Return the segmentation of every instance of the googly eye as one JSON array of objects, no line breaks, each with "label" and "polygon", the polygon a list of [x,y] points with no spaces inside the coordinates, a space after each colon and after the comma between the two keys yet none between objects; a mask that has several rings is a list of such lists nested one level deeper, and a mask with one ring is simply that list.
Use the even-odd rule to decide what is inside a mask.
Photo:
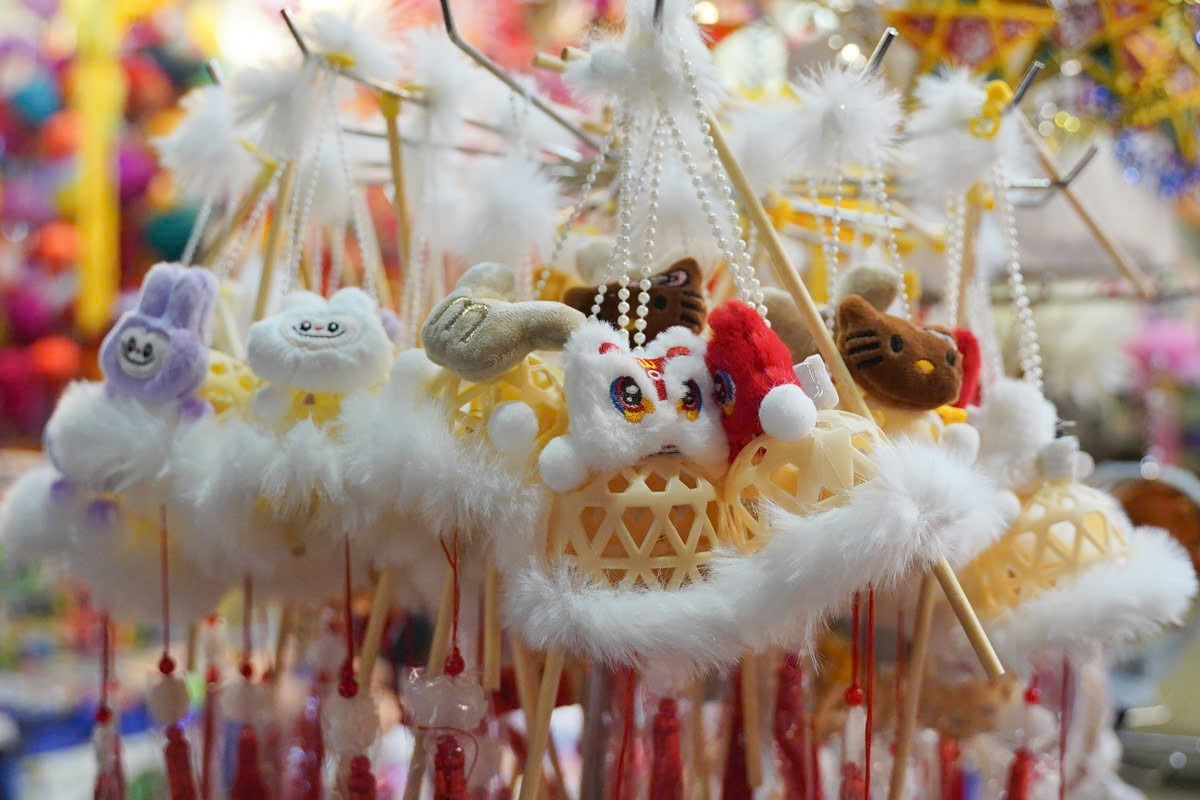
[{"label": "googly eye", "polygon": [[610,398],[616,410],[620,412],[629,423],[639,423],[645,415],[653,412],[654,408],[653,402],[646,398],[636,380],[630,376],[622,376],[613,381],[610,387]]},{"label": "googly eye", "polygon": [[327,325],[327,329],[330,334],[333,334],[340,330],[340,325],[336,322],[331,322]]},{"label": "googly eye", "polygon": [[726,370],[718,370],[713,374],[714,384],[714,398],[724,415],[728,415],[733,412],[736,400],[736,389],[733,379]]},{"label": "googly eye", "polygon": [[301,322],[299,327],[301,331],[306,332],[312,329],[312,324],[310,320],[305,320]]},{"label": "googly eye", "polygon": [[685,384],[685,391],[683,396],[678,403],[678,411],[691,421],[694,421],[699,418],[703,403],[702,396],[699,385],[693,380],[688,380]]}]

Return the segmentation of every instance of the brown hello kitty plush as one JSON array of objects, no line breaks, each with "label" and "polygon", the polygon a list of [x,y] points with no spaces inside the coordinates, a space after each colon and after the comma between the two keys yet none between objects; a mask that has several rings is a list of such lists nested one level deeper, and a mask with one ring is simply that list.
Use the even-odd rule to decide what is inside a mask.
[{"label": "brown hello kitty plush", "polygon": [[[682,326],[698,334],[704,329],[708,313],[702,286],[703,277],[699,264],[691,257],[676,262],[666,269],[651,277],[646,330],[647,341],[653,340],[657,334],[671,327]],[[567,290],[563,297],[563,303],[589,315],[598,289],[594,286],[578,286]],[[604,300],[598,318],[615,326],[618,319],[618,283],[607,284]],[[631,286],[631,308],[636,296],[636,280]]]}]

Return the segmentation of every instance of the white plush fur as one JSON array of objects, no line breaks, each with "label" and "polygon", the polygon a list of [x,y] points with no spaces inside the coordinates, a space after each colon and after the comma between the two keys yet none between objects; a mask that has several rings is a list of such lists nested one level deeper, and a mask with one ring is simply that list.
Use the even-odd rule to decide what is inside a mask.
[{"label": "white plush fur", "polygon": [[297,23],[311,50],[324,55],[337,56],[351,60],[350,68],[358,74],[381,81],[392,81],[400,77],[402,71],[395,43],[394,5],[383,0],[306,0],[302,4]]},{"label": "white plush fur", "polygon": [[870,166],[884,160],[893,145],[902,116],[899,95],[888,89],[880,77],[846,66],[827,66],[817,73],[803,78],[795,89],[801,108],[792,115],[788,131],[779,133],[789,137],[790,151],[795,164],[804,171],[825,174],[842,170],[849,165]]},{"label": "white plush fur", "polygon": [[987,179],[989,170],[999,157],[999,147],[1003,133],[991,139],[974,136],[969,129],[970,121],[979,115],[986,95],[983,82],[972,76],[967,69],[955,69],[919,78],[914,95],[919,107],[909,116],[907,128],[909,138],[904,152],[917,183],[918,191],[929,194],[939,204],[947,197],[959,196],[977,181]]},{"label": "white plush fur", "polygon": [[[530,263],[537,253],[543,258],[548,257],[561,201],[557,183],[535,158],[518,151],[513,151],[482,169],[481,181],[471,196],[474,202],[465,219],[460,255],[467,264],[491,261],[517,268]],[[521,286],[520,291],[524,297],[531,291],[531,286]]]},{"label": "white plush fur", "polygon": [[424,101],[422,105],[412,107],[413,127],[409,129],[412,135],[426,142],[449,143],[456,141],[465,111],[470,102],[472,86],[481,76],[471,61],[451,42],[439,25],[423,28],[413,28],[407,31],[402,40],[401,61],[408,79],[423,88]]},{"label": "white plush fur", "polygon": [[6,558],[15,562],[30,562],[62,554],[71,538],[70,515],[57,514],[51,496],[51,487],[62,477],[51,467],[38,467],[23,474],[7,488],[0,502],[0,537]]},{"label": "white plush fur", "polygon": [[328,107],[315,90],[318,65],[315,61],[303,59],[293,43],[279,41],[273,50],[256,63],[235,69],[229,83],[236,125],[240,128],[251,127],[258,135],[261,149],[273,157],[284,159],[299,157],[301,148],[314,126],[314,120]]},{"label": "white plush fur", "polygon": [[730,144],[742,168],[758,196],[762,197],[770,191],[782,191],[789,177],[787,166],[791,159],[790,138],[783,134],[795,114],[794,103],[756,104],[748,109],[739,111],[731,117]]},{"label": "white plush fur", "polygon": [[764,432],[777,440],[787,442],[796,441],[808,435],[816,424],[817,408],[799,384],[782,384],[771,389],[764,398],[759,409],[759,418]]},{"label": "white plush fur", "polygon": [[728,666],[743,652],[730,598],[715,585],[702,581],[677,590],[646,589],[620,590],[588,580],[567,566],[546,567],[533,563],[506,581],[505,620],[534,649],[562,648],[568,652],[611,665],[652,664],[659,668],[669,665],[682,670]]},{"label": "white plush fur", "polygon": [[615,39],[593,43],[589,58],[569,63],[566,75],[568,83],[583,96],[599,99],[619,99],[635,108],[651,111],[660,103],[677,113],[691,113],[691,96],[687,87],[681,52],[686,53],[704,108],[712,109],[723,94],[718,71],[713,63],[702,33],[691,16],[692,0],[665,0],[660,26],[656,29],[652,20],[653,3],[634,4],[628,8],[625,31]]},{"label": "white plush fur", "polygon": [[175,406],[154,408],[127,395],[107,392],[102,382],[73,382],[63,393],[46,428],[45,439],[52,460],[65,477],[80,487],[97,491],[161,490],[176,428]]},{"label": "white plush fur", "polygon": [[971,425],[978,430],[980,440],[978,466],[1002,487],[1019,490],[1029,487],[1038,478],[1037,457],[1040,448],[1054,440],[1057,423],[1057,411],[1032,384],[1011,378],[1003,378],[987,388],[982,405],[969,409],[968,416]]},{"label": "white plush fur", "polygon": [[163,165],[171,171],[180,185],[205,197],[230,199],[239,195],[255,172],[255,163],[251,154],[242,144],[235,126],[233,106],[227,88],[220,86],[207,86],[192,89],[180,101],[184,116],[169,133],[153,140],[152,144],[158,152]]},{"label": "white plush fur", "polygon": [[[348,393],[382,383],[388,373],[391,357],[391,345],[379,317],[376,302],[360,289],[349,287],[339,291],[328,300],[310,292],[294,292],[286,298],[282,311],[251,326],[247,347],[248,362],[255,373],[277,387],[313,392]],[[338,326],[337,336],[328,336],[330,324]]]},{"label": "white plush fur", "polygon": [[[591,474],[634,464],[642,458],[665,451],[676,451],[705,465],[719,462],[726,447],[712,393],[711,379],[703,361],[704,341],[681,327],[662,332],[642,354],[629,352],[623,335],[604,323],[590,320],[574,332],[564,348],[564,385],[569,423],[568,433],[550,442],[538,458],[543,481],[559,493],[577,488]],[[626,381],[640,393],[644,416],[637,420],[617,408],[611,395],[618,381]],[[637,361],[640,354],[649,359],[667,358],[662,374],[667,396],[661,399],[650,368]],[[687,415],[680,410],[690,380],[695,383],[701,405],[697,414]],[[686,347],[688,354],[668,355],[673,347]]]},{"label": "white plush fur", "polygon": [[989,627],[991,641],[1006,664],[1037,662],[1052,663],[1064,654],[1082,658],[1098,651],[1117,652],[1169,626],[1182,622],[1197,591],[1197,579],[1189,557],[1180,544],[1162,529],[1144,526],[1134,529],[1130,536],[1130,554],[1125,558],[1114,558],[1090,566],[1072,578],[1064,579],[1053,589],[1038,594]]},{"label": "white plush fur", "polygon": [[523,402],[515,401],[498,405],[487,421],[487,429],[489,439],[498,452],[505,456],[515,465],[526,465],[533,450],[538,430],[538,421],[535,413],[531,407]]},{"label": "white plush fur", "polygon": [[737,587],[736,612],[749,645],[757,647],[773,642],[800,646],[822,615],[842,602],[852,591],[871,583],[884,590],[945,557],[954,565],[966,562],[1000,535],[1011,518],[998,493],[986,479],[935,445],[899,442],[875,449],[876,476],[848,492],[844,505],[813,515],[793,515],[769,504],[759,510],[770,522],[769,541],[751,557],[727,556],[716,561],[713,580]]}]

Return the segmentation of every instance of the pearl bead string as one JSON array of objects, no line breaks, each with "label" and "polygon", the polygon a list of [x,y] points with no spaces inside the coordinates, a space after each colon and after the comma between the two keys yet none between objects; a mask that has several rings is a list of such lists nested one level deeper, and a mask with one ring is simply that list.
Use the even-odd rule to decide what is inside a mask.
[{"label": "pearl bead string", "polygon": [[261,224],[269,206],[278,193],[281,178],[286,166],[286,162],[279,162],[274,167],[265,189],[252,210],[249,218],[215,266],[213,271],[220,282],[228,278],[234,265],[240,262],[246,246],[253,234]]},{"label": "pearl bead string", "polygon": [[190,266],[193,260],[204,230],[207,226],[215,204],[215,193],[205,198],[194,222],[180,260],[184,266]]},{"label": "pearl bead string", "polygon": [[651,135],[647,162],[649,170],[649,186],[643,234],[643,247],[641,261],[641,275],[634,327],[633,341],[636,348],[641,349],[646,341],[646,320],[650,298],[649,291],[652,285],[651,276],[654,263],[660,189],[663,172],[663,161],[665,145],[664,127],[665,111],[660,108]]},{"label": "pearl bead string", "polygon": [[[617,179],[617,233],[604,274],[599,277],[591,310],[591,319],[598,319],[607,291],[607,282],[612,274],[620,270],[623,282],[618,294],[619,301],[618,310],[621,315],[618,319],[618,327],[624,331],[624,326],[620,321],[623,317],[627,323],[628,300],[627,274],[629,246],[632,230],[632,211],[631,204],[633,160],[633,145],[632,138],[634,125],[630,116],[622,110],[614,122],[614,127],[619,127],[624,135],[619,154],[619,165]],[[626,311],[620,311],[622,303]]]},{"label": "pearl bead string", "polygon": [[[370,253],[365,232],[367,223],[363,218],[364,214],[363,204],[351,199],[351,223],[355,238],[359,246],[363,289],[372,297],[376,296],[375,274],[371,264]],[[334,124],[334,139],[338,160],[344,176],[346,191],[353,193],[356,189],[351,170],[340,125]],[[331,101],[333,97],[332,84],[329,89]]]},{"label": "pearl bead string", "polygon": [[911,309],[907,294],[907,287],[904,280],[905,272],[899,249],[896,233],[891,223],[890,199],[887,190],[885,173],[881,159],[877,155],[872,162],[870,180],[875,199],[883,219],[884,237],[890,265],[896,271],[897,293],[900,304],[901,316],[907,320],[912,320]]},{"label": "pearl bead string", "polygon": [[946,326],[953,327],[958,326],[959,308],[959,297],[962,287],[962,272],[964,264],[965,242],[965,221],[966,205],[963,195],[948,199],[947,208],[947,269],[946,286],[943,301]]},{"label": "pearl bead string", "polygon": [[997,164],[994,170],[994,184],[1001,210],[1003,230],[1007,251],[1007,268],[1009,285],[1017,316],[1018,357],[1024,379],[1036,386],[1040,392],[1043,388],[1043,368],[1039,342],[1030,302],[1021,269],[1015,210],[1009,190],[1008,178],[1003,164]]}]

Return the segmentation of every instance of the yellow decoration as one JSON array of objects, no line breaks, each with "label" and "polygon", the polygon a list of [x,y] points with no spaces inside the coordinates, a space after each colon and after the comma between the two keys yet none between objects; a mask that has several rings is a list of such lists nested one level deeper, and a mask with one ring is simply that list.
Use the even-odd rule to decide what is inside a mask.
[{"label": "yellow decoration", "polygon": [[261,386],[262,382],[245,363],[217,350],[209,350],[208,374],[199,391],[199,395],[210,403],[218,415],[230,412],[240,416],[247,410],[254,394]]},{"label": "yellow decoration", "polygon": [[968,122],[971,134],[979,138],[990,139],[994,138],[999,131],[1003,112],[1013,96],[1013,91],[1006,82],[999,80],[993,80],[988,83],[985,90],[985,98],[979,115]]},{"label": "yellow decoration", "polygon": [[289,409],[283,421],[283,428],[289,428],[306,419],[310,420],[320,428],[337,418],[341,410],[341,403],[343,395],[339,393],[322,393],[298,391],[292,390],[290,394],[290,400]]}]

